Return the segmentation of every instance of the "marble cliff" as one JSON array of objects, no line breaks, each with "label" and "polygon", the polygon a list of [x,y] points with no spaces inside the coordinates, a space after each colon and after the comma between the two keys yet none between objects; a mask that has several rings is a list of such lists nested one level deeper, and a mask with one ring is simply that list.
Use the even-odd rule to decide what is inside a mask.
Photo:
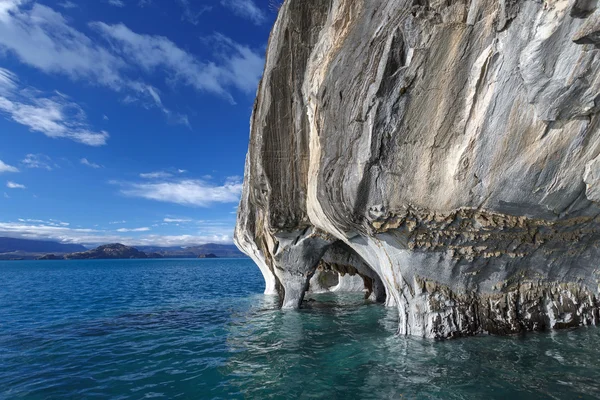
[{"label": "marble cliff", "polygon": [[254,259],[264,275],[267,293],[279,294],[283,308],[299,308],[316,270],[362,277],[367,296],[399,310],[399,333],[436,338],[456,337],[486,332],[500,334],[598,324],[600,299],[600,0],[288,0],[283,3],[269,41],[265,69],[255,102],[243,192],[235,235],[236,245]]}]

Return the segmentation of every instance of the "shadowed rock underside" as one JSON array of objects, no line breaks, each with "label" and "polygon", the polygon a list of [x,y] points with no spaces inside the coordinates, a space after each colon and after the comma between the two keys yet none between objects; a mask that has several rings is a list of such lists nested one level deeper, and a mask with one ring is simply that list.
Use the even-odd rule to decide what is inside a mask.
[{"label": "shadowed rock underside", "polygon": [[[236,244],[258,264],[266,281],[266,293],[279,294],[283,308],[299,308],[315,272],[361,278],[367,297],[399,309],[400,333],[436,338],[463,336],[486,332],[501,334],[599,324],[600,166],[600,1],[592,0],[515,1],[511,0],[385,0],[286,0],[282,6],[269,41],[265,69],[255,102],[243,192],[235,234]],[[351,290],[360,290],[360,280],[343,279]],[[326,278],[317,278],[326,287],[334,287]]]}]

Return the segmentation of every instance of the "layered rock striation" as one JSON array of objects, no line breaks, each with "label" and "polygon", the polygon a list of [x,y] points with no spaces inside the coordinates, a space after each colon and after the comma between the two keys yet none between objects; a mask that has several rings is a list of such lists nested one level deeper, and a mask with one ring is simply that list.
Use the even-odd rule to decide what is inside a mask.
[{"label": "layered rock striation", "polygon": [[388,0],[285,0],[269,40],[265,69],[255,102],[242,198],[235,235],[236,244],[256,262],[265,277],[266,293],[279,293],[283,308],[298,308],[318,266],[328,265],[335,270],[353,271],[363,278],[371,297],[399,309],[399,333],[438,338],[470,335],[484,332],[504,334],[599,323],[600,257],[600,1],[592,0],[515,1],[511,0]]}]

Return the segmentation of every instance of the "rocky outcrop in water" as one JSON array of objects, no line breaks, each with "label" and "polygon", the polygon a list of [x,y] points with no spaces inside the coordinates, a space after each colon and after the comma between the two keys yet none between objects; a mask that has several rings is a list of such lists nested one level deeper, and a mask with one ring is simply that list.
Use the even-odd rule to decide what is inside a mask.
[{"label": "rocky outcrop in water", "polygon": [[488,332],[503,334],[599,323],[600,241],[600,5],[598,0],[513,1],[509,0],[454,0],[446,1],[286,0],[282,6],[270,38],[264,74],[255,101],[242,198],[235,235],[237,246],[254,259],[265,277],[266,293],[279,293],[283,308],[299,307],[316,268],[323,263],[356,270],[378,299],[399,310],[399,333],[444,338]]}]

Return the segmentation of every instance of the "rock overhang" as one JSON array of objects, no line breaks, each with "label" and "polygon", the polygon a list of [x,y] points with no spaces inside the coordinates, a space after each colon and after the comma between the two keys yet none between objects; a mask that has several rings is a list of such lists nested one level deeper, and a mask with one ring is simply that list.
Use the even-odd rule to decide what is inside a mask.
[{"label": "rock overhang", "polygon": [[236,228],[236,243],[256,261],[264,275],[268,293],[279,293],[284,307],[297,308],[317,267],[337,248],[346,249],[346,257],[356,257],[384,287],[386,305],[398,307],[401,333],[430,337],[454,337],[484,332],[507,333],[598,323],[599,245],[597,157],[600,153],[600,51],[594,42],[598,4],[592,1],[519,2],[483,0],[439,2],[313,0],[288,0],[283,4],[269,43],[265,70],[254,109],[242,200]]}]

